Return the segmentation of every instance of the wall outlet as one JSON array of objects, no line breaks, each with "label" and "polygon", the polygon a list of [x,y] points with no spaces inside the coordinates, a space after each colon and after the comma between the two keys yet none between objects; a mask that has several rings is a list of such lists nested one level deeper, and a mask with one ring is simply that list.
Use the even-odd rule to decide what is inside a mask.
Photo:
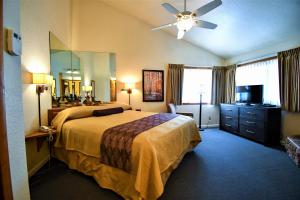
[{"label": "wall outlet", "polygon": [[211,120],[211,116],[209,116],[208,120],[209,118],[209,122]]}]

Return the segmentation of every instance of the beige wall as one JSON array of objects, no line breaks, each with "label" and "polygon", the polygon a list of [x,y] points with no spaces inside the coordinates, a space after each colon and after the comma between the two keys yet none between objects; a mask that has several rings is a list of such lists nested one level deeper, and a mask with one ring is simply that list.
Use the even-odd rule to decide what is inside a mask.
[{"label": "beige wall", "polygon": [[[49,32],[49,31],[53,32],[64,44],[70,47],[71,41],[71,0],[21,0],[21,31],[23,40],[22,69],[24,75],[27,72],[33,72],[50,73]],[[38,107],[36,89],[35,85],[24,83],[23,86],[23,102],[25,125],[25,134],[27,134],[34,130],[38,129]],[[26,145],[27,155],[28,169],[30,173],[34,172],[37,168],[45,162],[48,156],[47,145],[44,144],[43,149],[39,152],[36,151],[36,141],[28,141]],[[42,124],[47,125],[47,111],[51,106],[51,101],[50,90],[41,95]]]},{"label": "beige wall", "polygon": [[[19,56],[11,56],[4,51],[4,74],[5,100],[6,120],[8,143],[11,176],[13,195],[14,200],[28,200],[30,199],[28,183],[28,179],[26,163],[25,149],[24,126],[23,113],[22,98],[21,65]],[[4,14],[4,27],[13,29],[20,34],[20,19],[19,12],[20,4],[19,0],[4,0],[4,8],[3,6]]]},{"label": "beige wall", "polygon": [[296,135],[300,135],[300,124],[299,126],[300,120],[300,113],[296,113],[288,112],[283,111],[282,114],[282,131],[283,135],[287,136]]},{"label": "beige wall", "polygon": [[[22,68],[23,72],[32,72],[49,73],[50,71],[49,34],[49,31],[53,32],[65,45],[70,46],[71,42],[71,0],[21,0],[21,29],[23,40]],[[25,122],[25,132],[27,133],[34,129],[38,129],[38,116],[37,95],[35,89],[35,85],[29,84],[23,84],[23,99]],[[46,125],[47,123],[47,111],[51,106],[50,90],[41,95],[42,123]]]},{"label": "beige wall", "polygon": [[[219,119],[220,111],[218,106],[210,105],[202,105],[202,111],[201,122],[202,128],[218,127],[219,125]],[[199,109],[200,111],[199,105],[185,105],[181,106],[177,106],[177,111],[180,112],[188,112],[193,113],[195,119],[197,124],[199,124]]]},{"label": "beige wall", "polygon": [[[81,0],[73,0],[72,35],[72,48],[75,50],[105,52],[112,52],[116,53],[117,80],[123,82],[127,80],[136,82],[137,89],[133,91],[131,101],[133,108],[140,108],[145,111],[165,111],[165,103],[143,103],[141,86],[142,76],[142,69],[161,69],[165,70],[165,79],[167,74],[166,65],[169,63],[182,63],[195,66],[209,66],[222,64],[223,60],[217,56],[182,40],[178,40],[173,36],[162,31],[154,32],[150,31],[151,27],[143,22],[135,18],[121,12],[97,0],[91,0],[87,1]],[[121,92],[121,84],[118,84],[117,97],[119,102],[128,103],[128,96],[125,92]]]}]

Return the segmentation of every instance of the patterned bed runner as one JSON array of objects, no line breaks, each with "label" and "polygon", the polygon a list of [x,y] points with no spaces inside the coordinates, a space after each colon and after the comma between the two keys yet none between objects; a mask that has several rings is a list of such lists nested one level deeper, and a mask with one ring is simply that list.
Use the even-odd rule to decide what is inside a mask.
[{"label": "patterned bed runner", "polygon": [[131,169],[131,156],[132,144],[135,137],[141,133],[168,121],[178,116],[179,115],[167,113],[161,113],[153,115],[137,120],[116,126],[108,129],[104,133],[100,145],[100,150],[101,154],[100,161],[105,164],[121,169],[129,173]]}]

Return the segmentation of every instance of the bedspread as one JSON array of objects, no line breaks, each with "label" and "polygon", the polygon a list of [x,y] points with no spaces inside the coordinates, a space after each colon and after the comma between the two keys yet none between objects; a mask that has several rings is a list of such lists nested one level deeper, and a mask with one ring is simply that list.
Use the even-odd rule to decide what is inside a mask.
[{"label": "bedspread", "polygon": [[[99,162],[100,154],[100,142],[103,135],[104,131],[112,127],[149,116],[156,113],[149,112],[127,111],[122,113],[100,117],[95,117],[88,115],[86,110],[80,110],[81,108],[76,108],[77,110],[68,109],[63,111],[53,120],[53,125],[58,128],[58,136],[55,145],[55,153],[58,158],[69,164],[70,168],[78,170],[86,174],[94,177],[100,186],[111,189],[127,199],[143,199],[152,200],[156,199],[163,193],[164,185],[170,173],[178,164],[186,152],[190,150],[200,142],[201,140],[195,121],[191,118],[186,116],[179,116],[167,122],[146,131],[138,135],[133,142],[132,146],[131,159],[132,170],[128,173],[124,171],[104,164]],[[100,109],[98,108],[85,108],[88,109]]]}]

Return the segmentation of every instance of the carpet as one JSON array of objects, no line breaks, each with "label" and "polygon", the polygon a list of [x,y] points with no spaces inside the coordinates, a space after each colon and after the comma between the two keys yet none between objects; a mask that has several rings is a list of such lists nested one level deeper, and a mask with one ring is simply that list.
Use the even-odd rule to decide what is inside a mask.
[{"label": "carpet", "polygon": [[[191,152],[186,155],[181,163],[178,167],[171,175],[165,187],[165,191],[159,200],[237,200],[241,199],[246,200],[300,200],[300,170],[280,148],[271,148],[217,129],[206,129],[202,134],[203,141]],[[30,191],[32,200],[83,200],[117,200],[122,199],[119,195],[109,190],[100,188],[96,182],[92,178],[70,169],[63,163],[53,158],[50,169],[47,164],[30,179]]]}]

